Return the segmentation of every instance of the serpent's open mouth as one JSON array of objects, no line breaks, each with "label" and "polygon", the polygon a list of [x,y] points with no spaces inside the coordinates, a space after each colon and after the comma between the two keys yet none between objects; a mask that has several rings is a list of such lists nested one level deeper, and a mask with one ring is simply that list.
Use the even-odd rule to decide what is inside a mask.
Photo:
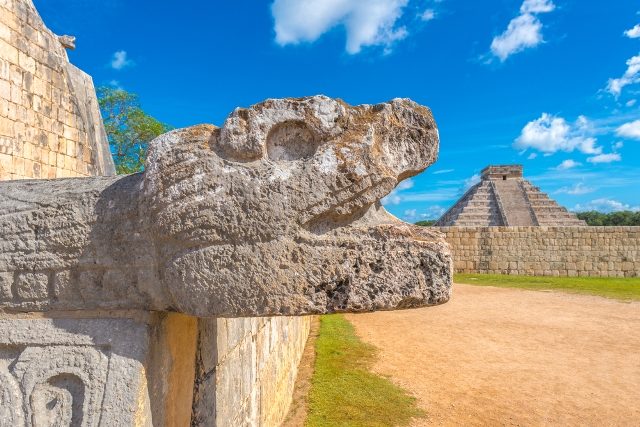
[{"label": "serpent's open mouth", "polygon": [[396,184],[395,180],[387,178],[380,179],[375,181],[369,177],[367,177],[356,184],[342,189],[338,191],[332,200],[323,202],[310,207],[303,219],[302,224],[308,229],[313,230],[320,226],[321,229],[326,228],[329,224],[333,224],[332,228],[343,226],[361,217],[374,205],[381,199],[390,193]]}]

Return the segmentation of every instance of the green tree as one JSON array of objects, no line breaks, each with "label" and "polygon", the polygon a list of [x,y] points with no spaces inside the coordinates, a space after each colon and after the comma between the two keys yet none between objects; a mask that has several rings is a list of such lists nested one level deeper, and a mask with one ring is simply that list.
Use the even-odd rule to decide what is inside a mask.
[{"label": "green tree", "polygon": [[437,221],[438,220],[422,220],[424,221],[419,221],[415,223],[415,225],[429,227],[429,226],[433,226]]},{"label": "green tree", "polygon": [[152,140],[158,136],[169,131],[171,127],[159,121],[145,112],[140,105],[138,96],[121,89],[102,87],[97,89],[99,104],[111,150],[118,174],[128,174],[143,171],[148,144]]},{"label": "green tree", "polygon": [[640,212],[624,211],[608,213],[603,213],[596,211],[590,211],[584,212],[577,213],[578,218],[586,221],[589,226],[640,226]]}]

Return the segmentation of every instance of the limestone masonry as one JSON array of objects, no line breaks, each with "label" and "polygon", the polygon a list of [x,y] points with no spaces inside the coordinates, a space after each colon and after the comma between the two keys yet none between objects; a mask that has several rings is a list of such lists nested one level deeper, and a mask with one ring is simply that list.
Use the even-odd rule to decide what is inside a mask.
[{"label": "limestone masonry", "polygon": [[519,165],[505,165],[501,166],[489,166],[482,171],[481,181],[468,190],[462,198],[437,221],[436,226],[461,226],[465,227],[476,226],[480,227],[497,226],[586,226],[585,222],[579,219],[533,185],[523,177],[523,168]]},{"label": "limestone masonry", "polygon": [[297,374],[297,368],[309,333],[311,317],[280,317],[224,319],[200,319],[200,342],[198,350],[192,421],[192,426],[279,426],[288,413]]},{"label": "limestone masonry", "polygon": [[72,47],[73,38],[67,37],[60,38],[46,28],[30,0],[1,0],[0,5],[0,179],[53,178],[114,174],[114,166],[109,150],[92,81],[90,77],[69,63],[65,48]]},{"label": "limestone masonry", "polygon": [[448,227],[438,228],[444,233],[452,248],[455,270],[460,273],[475,273],[550,276],[634,277],[640,277],[640,227],[543,227]]}]

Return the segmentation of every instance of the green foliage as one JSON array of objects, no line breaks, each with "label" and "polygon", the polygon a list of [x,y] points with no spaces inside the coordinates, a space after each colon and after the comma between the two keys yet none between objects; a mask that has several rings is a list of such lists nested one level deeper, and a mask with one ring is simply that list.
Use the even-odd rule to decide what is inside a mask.
[{"label": "green foliage", "polygon": [[419,221],[415,223],[415,225],[427,227],[435,225],[435,222],[436,224],[437,220],[425,220],[423,221]]},{"label": "green foliage", "polygon": [[425,413],[416,407],[416,400],[387,379],[371,373],[369,370],[375,358],[376,350],[373,346],[362,342],[356,335],[353,326],[341,315],[321,316],[321,325],[316,344],[316,359],[309,401],[309,414],[306,423],[307,427],[330,426],[395,426],[408,425],[413,417],[423,417]]},{"label": "green foliage", "polygon": [[603,213],[596,211],[590,211],[584,212],[577,213],[578,218],[586,221],[589,226],[640,226],[640,212],[624,211],[608,213]]},{"label": "green foliage", "polygon": [[148,143],[158,136],[170,130],[171,128],[144,112],[140,105],[137,95],[122,90],[109,87],[102,87],[97,90],[99,103],[107,135],[118,174],[128,174],[138,172],[143,170],[146,156]]},{"label": "green foliage", "polygon": [[640,278],[610,278],[588,277],[552,277],[530,276],[494,275],[476,274],[457,274],[453,277],[455,282],[465,284],[534,290],[553,290],[574,293],[593,295],[623,300],[640,300]]}]

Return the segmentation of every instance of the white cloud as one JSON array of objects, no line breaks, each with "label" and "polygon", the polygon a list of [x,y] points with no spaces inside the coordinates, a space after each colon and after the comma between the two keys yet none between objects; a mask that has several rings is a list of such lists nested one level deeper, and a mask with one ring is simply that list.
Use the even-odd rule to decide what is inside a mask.
[{"label": "white cloud", "polygon": [[587,135],[590,126],[588,121],[582,116],[572,125],[563,118],[554,116],[544,112],[540,118],[530,122],[522,129],[521,134],[515,141],[514,146],[516,149],[525,150],[530,148],[535,149],[549,155],[559,151],[570,152],[577,150],[585,154],[601,154],[602,150],[600,147],[596,146],[597,140]]},{"label": "white cloud", "polygon": [[567,170],[581,165],[582,164],[571,159],[567,159],[569,160],[564,160],[561,164],[556,167],[555,169],[560,170]]},{"label": "white cloud", "polygon": [[609,163],[620,161],[622,159],[620,154],[614,153],[610,153],[608,154],[601,154],[591,157],[588,158],[587,161],[594,164]]},{"label": "white cloud", "polygon": [[525,0],[520,9],[522,14],[531,13],[545,13],[552,12],[555,8],[555,4],[550,0]]},{"label": "white cloud", "polygon": [[625,105],[628,107],[633,107],[637,102],[637,100],[636,99],[632,99],[628,101],[627,101]]},{"label": "white cloud", "polygon": [[275,0],[272,6],[272,12],[275,22],[276,42],[281,45],[296,44],[303,42],[312,42],[334,28],[341,26],[346,30],[346,51],[350,54],[357,54],[366,46],[383,46],[389,50],[393,43],[406,37],[408,33],[405,27],[397,27],[396,24],[409,0]]},{"label": "white cloud", "polygon": [[593,211],[593,210],[607,213],[617,211],[623,211],[627,210],[636,211],[640,211],[640,207],[633,207],[629,205],[615,200],[604,198],[600,198],[591,201],[584,205],[578,204],[572,210],[578,212]]},{"label": "white cloud", "polygon": [[622,77],[614,79],[609,79],[607,86],[607,90],[616,97],[620,96],[624,87],[633,84],[640,83],[640,54],[631,58],[626,62],[627,66],[627,69]]},{"label": "white cloud", "polygon": [[414,221],[418,218],[417,209],[411,209],[409,210],[405,210],[403,214],[403,219],[406,221]]},{"label": "white cloud", "polygon": [[129,66],[133,66],[133,60],[128,59],[128,55],[126,51],[122,50],[114,53],[110,64],[113,69],[117,70],[121,70]]},{"label": "white cloud", "polygon": [[432,173],[435,175],[445,174],[450,173],[455,171],[455,169],[445,169],[441,170],[435,171]]},{"label": "white cloud", "polygon": [[625,36],[626,36],[629,38],[640,38],[640,24],[639,24],[637,25],[636,25],[632,28],[624,32]]},{"label": "white cloud", "polygon": [[403,200],[402,196],[398,193],[413,188],[414,184],[413,179],[407,179],[398,184],[398,186],[388,195],[381,201],[383,205],[396,205],[400,204]]},{"label": "white cloud", "polygon": [[537,153],[532,153],[526,158],[529,160],[533,160],[537,158],[538,157]]},{"label": "white cloud", "polygon": [[613,149],[616,150],[620,149],[624,147],[624,143],[620,141],[613,144]]},{"label": "white cloud", "polygon": [[412,179],[407,179],[401,182],[400,182],[396,188],[397,191],[401,191],[413,188],[414,187],[414,183]]},{"label": "white cloud", "polygon": [[632,139],[636,139],[640,140],[640,120],[637,120],[624,124],[616,129],[616,134],[621,137],[626,138]]},{"label": "white cloud", "polygon": [[541,22],[535,17],[529,14],[525,14],[513,19],[509,24],[507,30],[502,34],[494,38],[491,45],[491,52],[503,62],[511,55],[522,51],[527,48],[534,47],[541,43],[543,39],[541,32],[542,26]]},{"label": "white cloud", "polygon": [[121,83],[117,80],[114,79],[109,81],[109,85],[116,89],[121,90],[123,90]]},{"label": "white cloud", "polygon": [[494,37],[491,44],[491,53],[503,62],[510,56],[523,50],[537,46],[544,41],[542,33],[542,23],[535,14],[552,12],[555,8],[554,3],[550,0],[525,0],[520,9],[521,14],[510,21],[506,30],[498,36]]},{"label": "white cloud", "polygon": [[563,187],[554,192],[557,194],[582,195],[591,193],[595,191],[595,189],[591,187],[586,186],[582,183],[578,183],[571,187]]},{"label": "white cloud", "polygon": [[421,20],[427,22],[432,20],[436,18],[436,13],[434,9],[426,9],[421,15]]},{"label": "white cloud", "polygon": [[403,220],[409,222],[414,222],[422,220],[434,220],[439,218],[446,212],[446,208],[439,205],[434,205],[426,208],[424,211],[420,212],[416,209],[409,209],[404,211],[403,216]]},{"label": "white cloud", "polygon": [[464,181],[463,193],[467,191],[472,187],[477,184],[481,181],[481,178],[479,174],[474,174],[469,178]]}]

